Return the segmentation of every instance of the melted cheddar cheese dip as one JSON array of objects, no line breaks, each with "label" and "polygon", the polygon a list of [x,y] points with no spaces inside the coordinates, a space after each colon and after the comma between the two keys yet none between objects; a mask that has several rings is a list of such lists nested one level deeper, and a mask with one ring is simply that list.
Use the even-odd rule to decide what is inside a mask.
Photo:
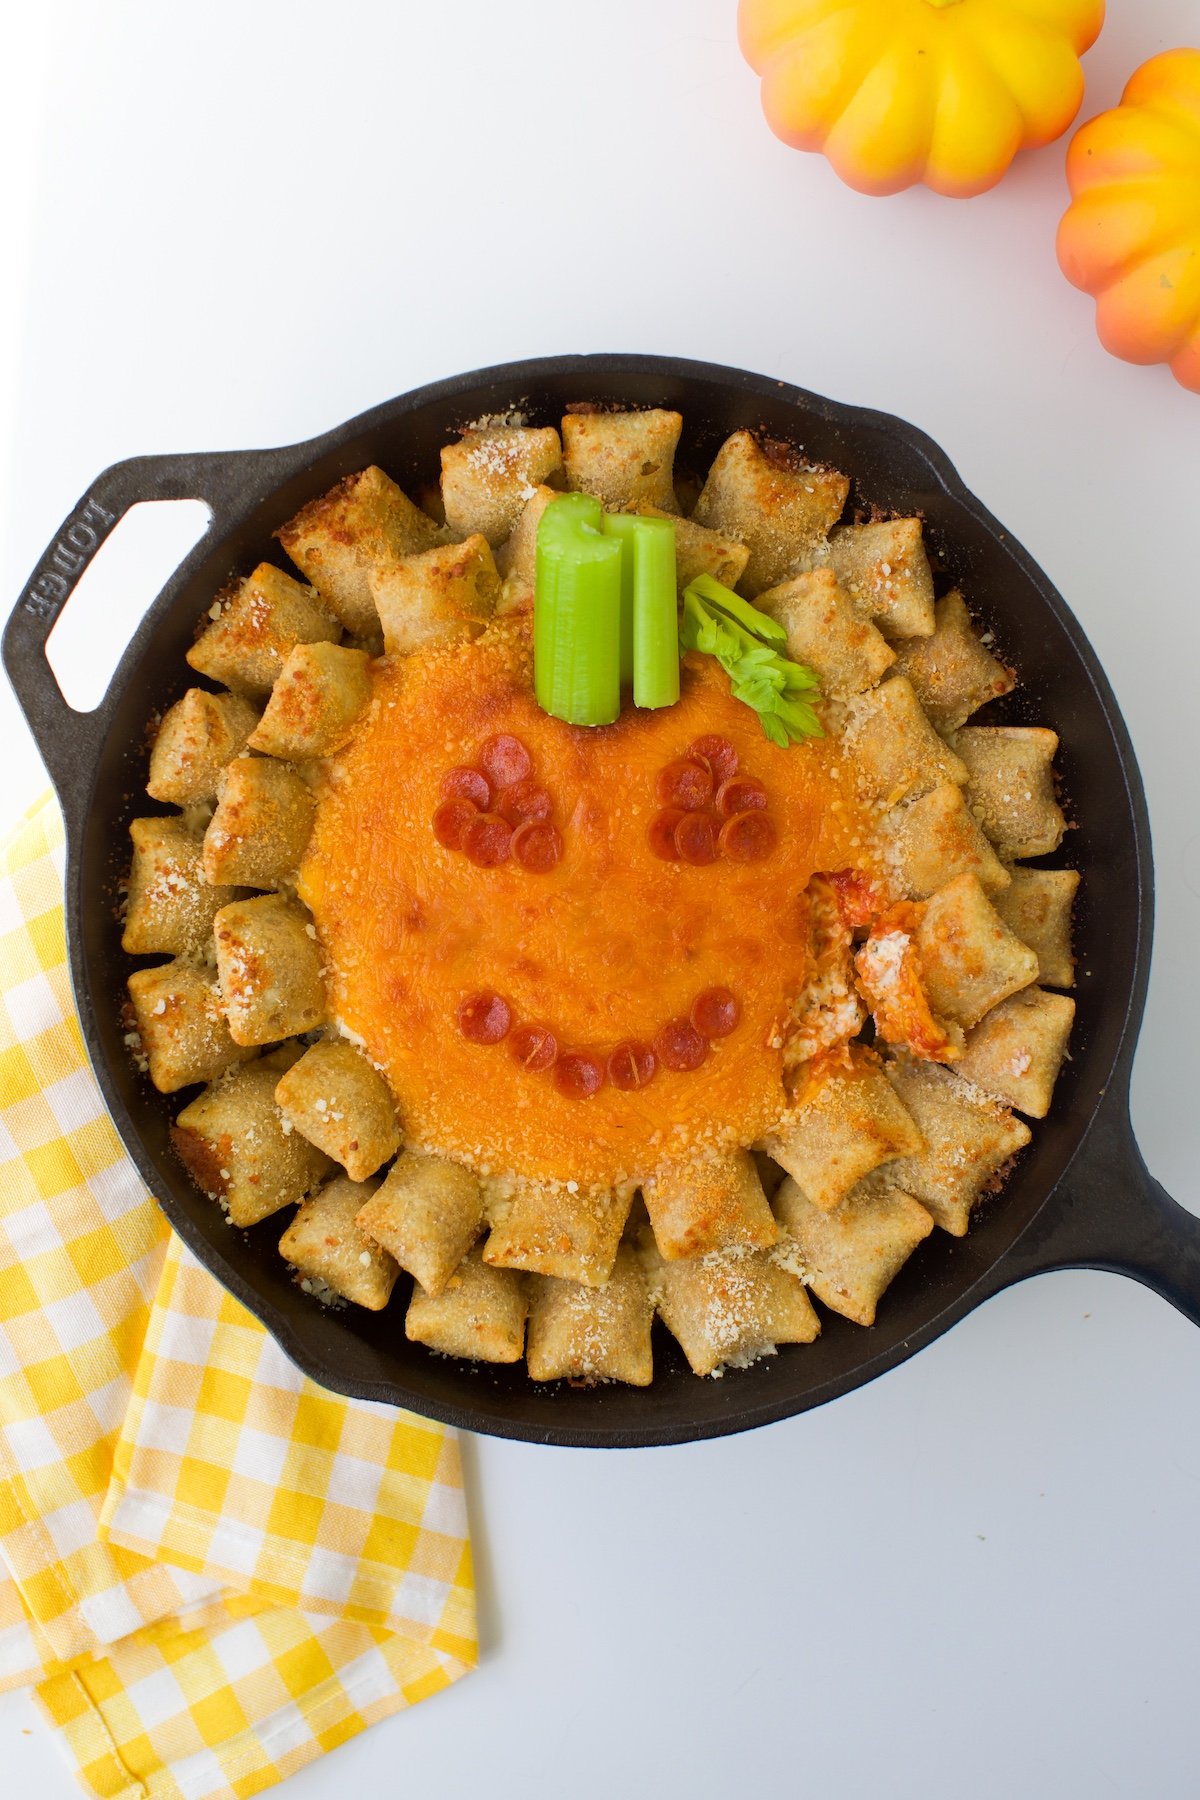
[{"label": "melted cheddar cheese dip", "polygon": [[[373,702],[353,741],[322,768],[315,825],[298,884],[323,944],[331,1012],[388,1078],[407,1142],[492,1174],[600,1189],[643,1177],[670,1155],[705,1142],[744,1145],[761,1139],[784,1109],[783,1052],[790,1010],[814,966],[804,889],[815,871],[870,866],[870,829],[836,745],[827,738],[781,749],[765,740],[753,711],[732,698],[725,674],[707,656],[685,658],[680,704],[658,711],[625,710],[617,724],[577,729],[541,712],[533,698],[528,626],[514,620],[475,640],[373,665]],[[481,990],[504,996],[516,1021],[548,1026],[563,1053],[582,1048],[603,1056],[627,1039],[647,1042],[713,987],[731,991],[740,1006],[739,1024],[690,1072],[659,1067],[647,1086],[626,1092],[609,1082],[587,1100],[563,1093],[550,1076],[521,1066],[507,1041],[484,1046],[463,1036],[457,1009]],[[495,734],[515,735],[530,753],[535,780],[551,797],[562,857],[548,872],[532,872],[513,859],[485,868],[439,842],[432,825],[446,771],[472,763]],[[735,747],[741,774],[762,782],[777,835],[774,851],[756,862],[719,859],[701,867],[662,859],[650,844],[658,773],[707,733]]]}]

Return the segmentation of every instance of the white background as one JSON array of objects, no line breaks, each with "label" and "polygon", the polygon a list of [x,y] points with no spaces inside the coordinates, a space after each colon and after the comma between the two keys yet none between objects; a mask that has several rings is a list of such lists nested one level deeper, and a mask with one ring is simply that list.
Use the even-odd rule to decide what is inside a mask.
[{"label": "white background", "polygon": [[[1064,198],[1061,145],[1022,161],[997,192],[964,205],[926,195],[866,200],[770,137],[733,37],[734,0],[474,0],[212,1],[42,0],[16,32],[7,20],[4,404],[0,433],[5,608],[70,506],[103,465],[137,452],[263,445],[307,436],[412,385],[462,369],[538,353],[619,349],[672,352],[754,368],[910,418],[930,432],[1065,592],[1105,662],[1135,738],[1150,797],[1160,875],[1157,957],[1133,1100],[1144,1154],[1169,1189],[1198,1212],[1195,1021],[1200,993],[1200,835],[1195,782],[1200,580],[1195,550],[1199,402],[1160,371],[1118,365],[1095,342],[1090,303],[1057,274],[1052,241]],[[683,1450],[602,1456],[476,1441],[468,1446],[485,1645],[482,1669],[448,1694],[372,1730],[292,1781],[294,1800],[372,1793],[608,1796],[820,1793],[930,1800],[1196,1795],[1200,1334],[1149,1293],[1114,1277],[1069,1273],[1005,1293],[903,1369],[821,1412],[744,1438]],[[1112,0],[1106,34],[1087,60],[1089,114],[1113,103],[1138,61],[1200,35],[1195,0]],[[77,1791],[44,1723],[24,1696],[0,1701],[3,1793],[57,1800]],[[98,617],[74,617],[75,667],[94,670],[158,585],[148,549]],[[7,692],[0,701],[6,814],[32,799],[45,779]]]}]

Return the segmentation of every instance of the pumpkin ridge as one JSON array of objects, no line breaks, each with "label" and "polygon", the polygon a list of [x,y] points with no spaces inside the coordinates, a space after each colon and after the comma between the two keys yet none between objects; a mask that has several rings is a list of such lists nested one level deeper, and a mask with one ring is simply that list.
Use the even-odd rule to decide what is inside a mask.
[{"label": "pumpkin ridge", "polygon": [[1046,126],[1044,115],[1040,117],[1027,106],[1023,92],[1008,69],[995,59],[1002,50],[1004,35],[1015,35],[1016,25],[1004,15],[1012,10],[1001,2],[997,15],[990,20],[976,19],[972,43],[980,57],[1014,105],[1021,119],[1023,131],[1022,148],[1040,148],[1062,133],[1077,114],[1083,98],[1084,81],[1078,55],[1062,32],[1023,13],[1019,14],[1019,27],[1031,41],[1022,46],[1022,55],[1030,62],[1036,56],[1047,60],[1065,51],[1063,70],[1058,73],[1059,83],[1068,75],[1077,81],[1077,96],[1073,108],[1067,112],[1065,103],[1061,106],[1054,122]]}]

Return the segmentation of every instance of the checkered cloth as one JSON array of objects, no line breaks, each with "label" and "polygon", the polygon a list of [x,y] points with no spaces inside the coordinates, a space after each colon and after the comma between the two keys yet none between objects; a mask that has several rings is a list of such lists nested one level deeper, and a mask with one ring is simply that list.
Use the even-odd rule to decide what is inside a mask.
[{"label": "checkered cloth", "polygon": [[85,1060],[69,988],[61,907],[62,828],[49,800],[32,809],[0,857],[0,1687],[31,1684],[76,1762],[84,1788],[105,1800],[206,1800],[255,1794],[370,1724],[450,1684],[476,1662],[474,1592],[457,1442],[453,1434],[407,1413],[336,1397],[303,1378],[248,1312],[229,1297],[170,1233],[121,1149]]}]

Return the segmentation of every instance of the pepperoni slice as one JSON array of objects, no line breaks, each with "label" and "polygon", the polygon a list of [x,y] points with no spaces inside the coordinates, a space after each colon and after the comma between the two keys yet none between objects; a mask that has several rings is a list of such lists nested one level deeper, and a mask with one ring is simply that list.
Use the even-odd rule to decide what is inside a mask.
[{"label": "pepperoni slice", "polygon": [[532,769],[532,761],[528,751],[518,738],[509,734],[498,734],[487,739],[480,749],[480,761],[489,780],[498,788],[507,788],[529,776]]},{"label": "pepperoni slice", "polygon": [[717,857],[717,840],[713,822],[706,813],[690,812],[681,816],[674,830],[674,842],[677,855],[680,860],[696,866],[701,866],[713,863]]},{"label": "pepperoni slice", "polygon": [[650,1045],[630,1039],[618,1045],[609,1056],[607,1067],[608,1078],[614,1087],[622,1091],[634,1091],[645,1087],[653,1078],[657,1070],[657,1059]]},{"label": "pepperoni slice", "polygon": [[507,822],[494,813],[484,813],[467,822],[461,831],[460,847],[471,861],[479,867],[496,867],[508,858],[513,835],[511,828]]},{"label": "pepperoni slice", "polygon": [[655,1036],[653,1048],[660,1062],[668,1069],[679,1072],[688,1072],[699,1068],[709,1054],[709,1042],[687,1018],[677,1018],[668,1021]]},{"label": "pepperoni slice", "polygon": [[547,1027],[536,1024],[525,1024],[517,1027],[511,1034],[509,1041],[511,1054],[520,1065],[532,1072],[542,1072],[552,1067],[558,1058],[558,1045],[555,1036]]},{"label": "pepperoni slice", "polygon": [[552,808],[551,796],[532,777],[526,777],[512,784],[501,791],[496,804],[496,812],[514,827],[528,822],[549,818]]},{"label": "pepperoni slice", "polygon": [[481,1045],[494,1045],[502,1041],[509,1032],[512,1022],[511,1008],[503,997],[489,990],[484,990],[467,997],[458,1005],[457,1020],[460,1031],[469,1041]]},{"label": "pepperoni slice", "polygon": [[715,800],[716,808],[721,817],[728,819],[741,812],[766,808],[768,801],[767,789],[756,778],[748,776],[734,776],[723,781],[717,791]]},{"label": "pepperoni slice", "polygon": [[667,764],[660,771],[656,780],[656,795],[662,807],[677,807],[686,811],[698,811],[710,803],[713,792],[713,775],[707,766],[685,759],[678,759]]},{"label": "pepperoni slice", "polygon": [[477,769],[464,766],[457,766],[447,771],[441,778],[440,791],[444,800],[467,799],[481,812],[489,811],[492,800],[492,792],[486,777]]},{"label": "pepperoni slice", "polygon": [[738,752],[728,740],[718,735],[706,734],[696,739],[688,748],[687,756],[702,761],[708,765],[717,783],[725,782],[736,773],[739,763]]},{"label": "pepperoni slice", "polygon": [[677,807],[669,807],[659,813],[650,825],[648,835],[651,849],[655,855],[665,861],[678,861],[678,855],[674,835],[677,826],[687,815]]},{"label": "pepperoni slice", "polygon": [[468,798],[453,798],[443,802],[435,811],[432,818],[432,826],[437,841],[444,847],[451,850],[461,849],[462,833],[471,820],[479,816],[476,807]]},{"label": "pepperoni slice", "polygon": [[550,821],[536,820],[520,825],[512,835],[511,846],[513,858],[529,873],[547,873],[557,866],[563,852],[562,838],[556,827]]},{"label": "pepperoni slice", "polygon": [[720,831],[719,842],[721,853],[734,862],[753,862],[768,857],[776,847],[777,833],[774,823],[763,810],[742,811],[728,819]]},{"label": "pepperoni slice", "polygon": [[695,998],[690,1011],[690,1022],[703,1037],[710,1040],[723,1038],[733,1032],[740,1020],[741,1006],[736,996],[728,988],[714,987],[704,991]]},{"label": "pepperoni slice", "polygon": [[554,1079],[559,1091],[569,1098],[586,1099],[593,1097],[603,1087],[605,1079],[605,1063],[601,1057],[590,1052],[566,1052],[559,1057],[554,1070]]}]

